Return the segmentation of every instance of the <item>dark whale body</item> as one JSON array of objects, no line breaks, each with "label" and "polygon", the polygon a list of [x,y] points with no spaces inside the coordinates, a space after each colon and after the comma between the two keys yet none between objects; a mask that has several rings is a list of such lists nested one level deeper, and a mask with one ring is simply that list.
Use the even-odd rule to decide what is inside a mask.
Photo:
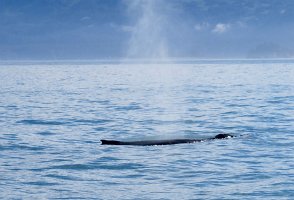
[{"label": "dark whale body", "polygon": [[136,141],[132,141],[128,142],[126,141],[108,140],[101,140],[103,146],[104,145],[130,145],[143,146],[162,145],[171,145],[176,144],[191,143],[200,142],[218,139],[225,139],[230,138],[235,136],[228,134],[219,134],[214,137],[205,139],[180,139],[162,140],[154,140]]}]

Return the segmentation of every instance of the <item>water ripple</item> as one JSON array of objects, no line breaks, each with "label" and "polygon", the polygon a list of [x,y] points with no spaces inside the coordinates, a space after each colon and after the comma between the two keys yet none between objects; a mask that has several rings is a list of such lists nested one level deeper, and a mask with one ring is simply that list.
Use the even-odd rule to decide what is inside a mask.
[{"label": "water ripple", "polygon": [[57,121],[40,120],[19,120],[21,121],[17,121],[17,123],[29,125],[63,125],[67,124],[65,122]]},{"label": "water ripple", "polygon": [[[204,64],[146,65],[140,66],[134,65],[34,65],[1,67],[0,92],[0,199],[289,199],[293,197],[294,167],[293,163],[294,139],[294,120],[293,115],[294,103],[294,71],[293,62],[266,63],[235,63],[228,64]],[[189,144],[145,147],[127,146],[101,146],[100,139],[123,139],[204,138],[213,136],[219,132],[237,135],[232,139]]]}]

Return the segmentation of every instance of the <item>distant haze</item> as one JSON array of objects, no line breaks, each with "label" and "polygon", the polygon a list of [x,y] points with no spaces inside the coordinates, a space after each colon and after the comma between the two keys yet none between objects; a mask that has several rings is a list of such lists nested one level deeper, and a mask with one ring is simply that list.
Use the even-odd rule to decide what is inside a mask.
[{"label": "distant haze", "polygon": [[294,0],[288,0],[28,0],[24,1],[16,0],[0,0],[0,60],[44,59],[48,60],[71,59],[108,59],[135,58],[158,59],[170,57],[183,58],[294,58]]}]

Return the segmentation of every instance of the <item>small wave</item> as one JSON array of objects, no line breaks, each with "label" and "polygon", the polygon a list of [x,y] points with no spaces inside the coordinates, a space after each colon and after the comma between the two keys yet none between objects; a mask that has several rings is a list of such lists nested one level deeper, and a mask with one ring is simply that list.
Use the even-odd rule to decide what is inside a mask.
[{"label": "small wave", "polygon": [[44,175],[47,177],[57,179],[64,180],[79,181],[83,180],[83,179],[71,176],[67,176],[54,174],[47,174],[49,175]]},{"label": "small wave", "polygon": [[185,124],[202,124],[206,122],[202,120],[182,120],[184,121],[180,121],[183,122]]},{"label": "small wave", "polygon": [[102,127],[98,127],[93,129],[96,131],[106,131],[108,129],[103,127]]},{"label": "small wave", "polygon": [[36,146],[20,145],[16,144],[14,145],[4,146],[0,146],[0,150],[21,150],[36,151],[41,151],[45,149],[45,147],[40,146]]},{"label": "small wave", "polygon": [[55,135],[56,134],[48,131],[43,131],[45,132],[37,132],[36,134],[40,135],[45,136]]},{"label": "small wave", "polygon": [[248,104],[234,103],[229,103],[225,105],[228,107],[234,107],[241,108],[250,107],[250,105]]},{"label": "small wave", "polygon": [[38,120],[19,120],[21,121],[17,121],[17,123],[29,125],[63,125],[67,123],[59,121],[54,121]]},{"label": "small wave", "polygon": [[74,122],[84,124],[103,124],[114,121],[112,120],[104,119],[90,120],[84,119],[80,119],[78,120],[74,120]]},{"label": "small wave", "polygon": [[42,181],[35,181],[31,182],[24,182],[22,183],[28,185],[41,186],[51,186],[60,185],[58,183],[54,183]]},{"label": "small wave", "polygon": [[225,116],[229,115],[230,116],[232,115],[236,115],[240,114],[236,111],[229,111],[221,113],[220,114],[220,115]]},{"label": "small wave", "polygon": [[122,111],[127,110],[125,111],[134,110],[138,110],[143,108],[136,103],[131,103],[131,104],[123,106],[114,106],[114,109],[120,111]]},{"label": "small wave", "polygon": [[99,167],[91,166],[93,165],[81,164],[67,164],[63,165],[58,165],[50,167],[50,169],[58,169],[73,170],[86,170],[95,169],[95,168],[99,169]]},{"label": "small wave", "polygon": [[95,163],[91,163],[87,164],[72,164],[58,165],[50,167],[50,169],[54,169],[73,170],[81,171],[86,170],[99,170],[103,169],[110,170],[128,170],[142,168],[143,166],[139,164],[131,163],[112,164],[108,165],[104,163],[105,164]]},{"label": "small wave", "polygon": [[6,108],[8,110],[19,110],[19,107],[15,105],[9,105],[5,106],[1,106],[2,108]]}]

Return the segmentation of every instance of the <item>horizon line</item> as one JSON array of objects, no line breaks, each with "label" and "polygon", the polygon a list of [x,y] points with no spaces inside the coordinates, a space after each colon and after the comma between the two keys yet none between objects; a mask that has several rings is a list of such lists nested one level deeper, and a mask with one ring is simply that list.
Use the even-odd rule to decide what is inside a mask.
[{"label": "horizon line", "polygon": [[11,64],[11,65],[20,63],[29,65],[30,64],[42,64],[40,63],[47,64],[70,64],[70,63],[74,64],[78,63],[83,64],[182,64],[193,64],[193,62],[198,63],[205,62],[203,63],[216,62],[236,61],[245,62],[250,62],[250,61],[254,62],[263,61],[267,62],[274,61],[294,61],[294,57],[288,58],[282,58],[284,57],[278,58],[207,58],[185,57],[178,58],[174,57],[171,57],[169,58],[158,59],[136,58],[114,58],[92,59],[6,59],[0,59],[0,65],[7,64]]}]

